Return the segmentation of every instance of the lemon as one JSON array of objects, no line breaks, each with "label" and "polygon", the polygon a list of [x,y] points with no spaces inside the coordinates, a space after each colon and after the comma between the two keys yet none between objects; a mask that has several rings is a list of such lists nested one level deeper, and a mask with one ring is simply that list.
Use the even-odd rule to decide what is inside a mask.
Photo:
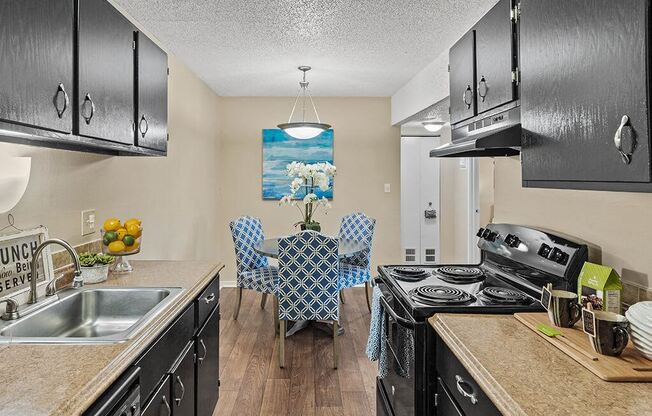
[{"label": "lemon", "polygon": [[103,226],[105,231],[115,231],[121,228],[120,220],[116,218],[110,218],[105,221]]},{"label": "lemon", "polygon": [[127,246],[125,249],[126,252],[132,252],[138,250],[139,246],[139,242],[138,241],[134,241],[134,244],[130,246]]},{"label": "lemon", "polygon": [[127,233],[135,238],[136,238],[140,237],[141,233],[141,227],[137,224],[135,223],[131,223],[126,226]]},{"label": "lemon", "polygon": [[121,241],[122,241],[127,234],[127,230],[124,228],[119,228],[117,231],[117,239]]},{"label": "lemon", "polygon": [[113,253],[116,253],[124,251],[126,247],[124,243],[121,241],[117,240],[110,243],[108,247],[109,251]]},{"label": "lemon", "polygon": [[130,224],[137,224],[139,227],[142,223],[142,221],[140,219],[136,218],[132,218],[124,222],[125,227]]}]

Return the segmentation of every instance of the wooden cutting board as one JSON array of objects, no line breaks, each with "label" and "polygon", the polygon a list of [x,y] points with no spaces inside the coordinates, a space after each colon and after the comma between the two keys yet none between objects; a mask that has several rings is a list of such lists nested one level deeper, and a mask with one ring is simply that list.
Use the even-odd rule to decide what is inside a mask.
[{"label": "wooden cutting board", "polygon": [[[550,343],[572,358],[587,369],[603,380],[611,382],[652,382],[652,362],[643,357],[630,342],[619,358],[602,355],[594,351],[586,335],[580,328],[581,321],[573,328],[559,328],[551,324],[546,313],[516,313],[515,318]],[[537,324],[544,324],[553,327],[563,333],[565,340],[560,340],[555,337],[549,337],[537,330]]]}]

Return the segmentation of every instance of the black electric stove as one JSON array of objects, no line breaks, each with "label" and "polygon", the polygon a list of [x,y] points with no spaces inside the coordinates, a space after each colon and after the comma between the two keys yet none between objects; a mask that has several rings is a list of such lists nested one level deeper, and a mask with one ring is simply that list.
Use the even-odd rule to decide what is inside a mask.
[{"label": "black electric stove", "polygon": [[550,282],[555,288],[575,291],[577,277],[583,264],[587,259],[587,247],[549,233],[521,226],[506,224],[490,224],[477,232],[482,261],[476,265],[425,265],[421,266],[387,265],[378,267],[379,275],[374,281],[382,293],[381,303],[386,313],[386,342],[391,362],[389,374],[377,382],[377,416],[436,415],[434,393],[436,389],[435,362],[435,333],[428,328],[426,319],[436,313],[484,313],[509,314],[544,310],[539,301],[542,287]]}]

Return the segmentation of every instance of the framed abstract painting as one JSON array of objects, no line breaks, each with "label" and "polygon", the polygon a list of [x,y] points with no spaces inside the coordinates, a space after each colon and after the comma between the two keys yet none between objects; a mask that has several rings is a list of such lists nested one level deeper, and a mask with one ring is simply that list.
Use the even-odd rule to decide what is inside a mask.
[{"label": "framed abstract painting", "polygon": [[[286,166],[294,161],[308,164],[326,162],[333,164],[333,130],[329,129],[313,139],[303,140],[292,138],[280,129],[262,129],[263,143],[262,192],[263,199],[273,199],[278,200],[288,193],[291,180],[287,175]],[[319,198],[323,196],[331,200],[333,196],[332,186],[328,191],[318,194]],[[297,194],[297,198],[303,196]]]}]

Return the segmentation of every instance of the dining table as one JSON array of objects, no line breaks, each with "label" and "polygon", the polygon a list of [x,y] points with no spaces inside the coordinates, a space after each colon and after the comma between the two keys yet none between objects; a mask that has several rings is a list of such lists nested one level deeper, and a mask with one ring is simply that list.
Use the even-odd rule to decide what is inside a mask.
[{"label": "dining table", "polygon": [[[338,238],[338,256],[341,261],[355,256],[359,253],[363,252],[368,247],[363,243],[356,240],[342,238]],[[332,325],[324,322],[315,322],[303,321],[292,321],[288,322],[288,329],[286,333],[286,337],[292,336],[303,329],[308,327],[313,323],[316,328],[332,334]],[[260,244],[253,247],[257,253],[270,258],[278,259],[279,241],[281,237],[264,239]],[[343,335],[345,331],[344,327],[340,324],[338,335]]]}]

